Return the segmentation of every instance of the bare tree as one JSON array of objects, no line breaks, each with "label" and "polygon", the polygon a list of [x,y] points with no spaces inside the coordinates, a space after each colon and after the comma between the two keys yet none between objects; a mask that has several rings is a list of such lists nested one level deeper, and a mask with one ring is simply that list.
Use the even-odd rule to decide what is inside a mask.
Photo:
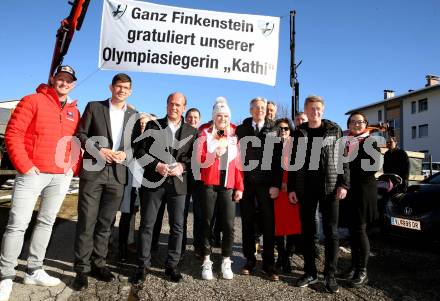
[{"label": "bare tree", "polygon": [[277,119],[282,118],[287,118],[291,119],[291,110],[289,105],[285,103],[283,103],[277,102],[277,112],[276,117]]}]

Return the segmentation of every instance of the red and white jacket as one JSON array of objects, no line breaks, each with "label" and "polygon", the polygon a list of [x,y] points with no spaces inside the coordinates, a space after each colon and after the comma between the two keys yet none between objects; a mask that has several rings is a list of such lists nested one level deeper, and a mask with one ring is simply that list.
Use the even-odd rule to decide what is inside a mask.
[{"label": "red and white jacket", "polygon": [[[80,149],[79,145],[72,152],[73,144],[71,140],[75,134],[80,117],[80,114],[76,105],[77,101],[68,102],[62,108],[58,97],[54,89],[45,84],[41,84],[37,89],[38,93],[26,96],[19,102],[12,115],[8,123],[5,134],[5,140],[8,153],[13,164],[19,173],[25,173],[35,166],[43,173],[60,174],[65,173],[72,168],[76,175],[79,168]],[[61,139],[65,139],[65,143],[57,144]],[[59,148],[57,152],[57,145]]]},{"label": "red and white jacket", "polygon": [[227,146],[228,150],[227,155],[228,155],[227,162],[225,188],[241,191],[244,191],[242,164],[240,154],[240,150],[238,138],[235,134],[236,125],[232,125],[232,123],[228,134],[220,139],[216,138],[213,134],[213,129],[209,122],[208,124],[202,125],[199,129],[199,137],[197,145],[197,155],[198,160],[201,165],[200,174],[201,172],[201,179],[205,185],[220,185],[220,158],[216,157],[215,151],[218,146],[223,143]]}]

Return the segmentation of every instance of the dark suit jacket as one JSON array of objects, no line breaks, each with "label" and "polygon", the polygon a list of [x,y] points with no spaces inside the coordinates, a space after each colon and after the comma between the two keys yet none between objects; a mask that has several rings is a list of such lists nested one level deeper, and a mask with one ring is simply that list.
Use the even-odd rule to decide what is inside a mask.
[{"label": "dark suit jacket", "polygon": [[[108,139],[108,145],[99,142],[93,143],[98,150],[103,147],[112,148],[114,142],[111,133],[111,126],[109,108],[109,100],[105,100],[103,101],[99,101],[89,102],[86,107],[79,124],[77,132],[77,137],[79,138],[82,147],[85,151],[84,154],[83,159],[91,159],[94,165],[97,162],[95,153],[95,157],[84,149],[88,139],[93,136],[100,136]],[[115,176],[120,184],[126,184],[127,180],[127,168],[122,164],[113,164]],[[93,180],[98,178],[103,169],[95,171],[91,171],[81,168],[79,175],[80,179]],[[128,120],[132,114],[136,113],[134,110],[127,107],[124,117],[123,133]],[[124,136],[123,134],[120,144],[118,151],[122,151],[131,146],[124,146]]]},{"label": "dark suit jacket", "polygon": [[[167,117],[157,120],[148,122],[144,133],[146,137],[134,144],[136,158],[141,158],[147,153],[150,157],[151,162],[144,167],[144,178],[151,183],[158,183],[164,179],[156,170],[156,167],[159,162],[168,164],[178,162],[185,164],[185,171],[182,175],[182,180],[175,176],[167,180],[172,182],[175,188],[177,194],[187,194],[188,179],[191,175],[190,171],[191,165],[191,159],[194,142],[196,138],[197,130],[184,122],[182,117],[181,126],[175,133],[175,145],[171,147],[171,132],[168,128],[168,119]],[[157,187],[147,187],[143,186],[144,189],[150,190],[154,190],[164,185],[166,181]],[[176,143],[182,141],[181,145],[177,146]]]}]

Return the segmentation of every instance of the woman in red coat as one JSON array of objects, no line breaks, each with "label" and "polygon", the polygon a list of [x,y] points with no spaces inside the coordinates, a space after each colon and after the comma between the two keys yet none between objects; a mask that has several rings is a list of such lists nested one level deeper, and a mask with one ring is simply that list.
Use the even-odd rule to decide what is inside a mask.
[{"label": "woman in red coat", "polygon": [[283,118],[276,121],[276,127],[278,130],[278,136],[281,137],[281,144],[277,146],[274,152],[274,160],[279,160],[278,157],[280,157],[279,169],[273,171],[273,187],[270,188],[271,197],[275,199],[274,202],[275,228],[276,243],[278,251],[277,267],[281,267],[283,272],[287,273],[291,272],[290,255],[292,254],[296,235],[301,233],[301,227],[299,213],[299,204],[292,204],[288,201],[287,182],[288,171],[287,170],[289,154],[289,151],[292,147],[291,134],[294,131],[288,118]]},{"label": "woman in red coat", "polygon": [[235,134],[235,127],[230,122],[231,112],[224,98],[218,98],[213,108],[212,119],[212,123],[200,126],[197,150],[198,149],[199,162],[201,165],[201,180],[204,184],[201,191],[202,217],[204,233],[203,242],[203,249],[204,261],[202,267],[202,278],[205,280],[213,280],[212,267],[213,263],[210,259],[211,248],[210,243],[211,227],[215,206],[220,212],[223,234],[222,237],[222,251],[223,261],[221,267],[222,277],[225,279],[233,279],[230,256],[232,255],[232,248],[234,237],[234,223],[236,202],[242,198],[243,188],[243,173],[242,173],[238,140]]}]

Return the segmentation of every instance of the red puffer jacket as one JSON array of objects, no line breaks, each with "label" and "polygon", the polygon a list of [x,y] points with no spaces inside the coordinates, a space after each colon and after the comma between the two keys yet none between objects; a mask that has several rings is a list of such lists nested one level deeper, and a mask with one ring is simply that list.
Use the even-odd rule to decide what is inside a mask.
[{"label": "red puffer jacket", "polygon": [[[202,164],[201,173],[201,179],[205,185],[220,185],[220,162],[219,158],[215,158],[215,148],[219,145],[219,140],[214,137],[212,133],[212,127],[206,124],[199,127],[199,136],[197,148],[199,162]],[[231,125],[231,132],[227,135],[228,155],[228,163],[226,173],[226,180],[225,187],[232,189],[242,191],[244,190],[243,177],[243,173],[241,164],[240,149],[237,136],[235,134],[235,125]]]},{"label": "red puffer jacket", "polygon": [[25,173],[35,166],[43,173],[59,174],[67,172],[71,167],[76,175],[80,166],[79,161],[80,150],[79,146],[74,147],[69,138],[65,138],[65,143],[59,145],[57,151],[57,143],[65,136],[69,137],[74,135],[80,118],[80,114],[76,106],[77,101],[65,104],[62,109],[57,95],[54,89],[45,84],[41,84],[37,89],[37,93],[26,96],[19,102],[11,117],[6,129],[5,138],[6,146],[11,160],[18,172]]}]

